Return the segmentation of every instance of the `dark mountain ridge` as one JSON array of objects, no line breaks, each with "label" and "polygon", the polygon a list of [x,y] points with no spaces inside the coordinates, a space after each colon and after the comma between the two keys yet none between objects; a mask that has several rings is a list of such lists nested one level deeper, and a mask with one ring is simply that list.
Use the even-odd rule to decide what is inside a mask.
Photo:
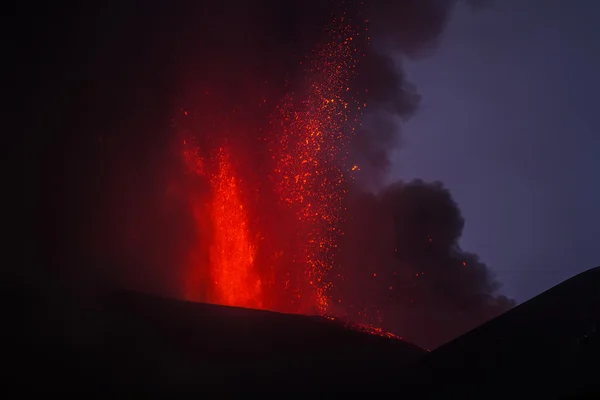
[{"label": "dark mountain ridge", "polygon": [[75,292],[55,289],[48,292],[19,290],[13,292],[13,302],[24,307],[24,326],[16,336],[18,355],[13,364],[11,382],[25,390],[42,391],[87,391],[98,393],[124,390],[153,393],[237,393],[257,391],[298,392],[396,392],[408,397],[436,397],[447,394],[493,397],[525,390],[549,398],[592,392],[598,375],[600,310],[600,268],[595,268],[568,280],[497,318],[430,353],[404,341],[365,333],[339,322],[325,318],[186,302],[133,292],[100,289]]}]

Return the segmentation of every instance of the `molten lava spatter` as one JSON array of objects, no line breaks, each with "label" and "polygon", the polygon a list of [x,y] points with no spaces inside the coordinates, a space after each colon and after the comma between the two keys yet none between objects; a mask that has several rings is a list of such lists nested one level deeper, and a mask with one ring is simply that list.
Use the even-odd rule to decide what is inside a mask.
[{"label": "molten lava spatter", "polygon": [[354,28],[342,19],[334,22],[335,29],[330,30],[329,39],[319,51],[306,70],[306,93],[290,94],[280,108],[279,120],[282,124],[282,129],[276,136],[278,141],[275,146],[277,165],[275,171],[276,189],[282,201],[288,203],[290,210],[296,214],[299,227],[296,238],[299,253],[295,262],[299,268],[303,268],[308,285],[312,290],[308,293],[309,298],[313,298],[319,311],[325,313],[328,303],[326,292],[331,283],[323,281],[333,262],[344,193],[343,185],[347,179],[344,162],[347,154],[346,146],[354,126],[346,124],[351,119],[353,107],[349,105],[349,82],[354,74],[356,49],[353,43]]},{"label": "molten lava spatter", "polygon": [[[347,165],[347,145],[354,133],[363,104],[356,104],[351,88],[360,54],[356,45],[361,28],[343,17],[334,18],[322,41],[312,54],[301,62],[303,78],[301,90],[289,92],[273,111],[270,121],[270,134],[262,143],[261,154],[271,154],[268,175],[259,176],[248,162],[254,156],[242,153],[243,174],[245,182],[241,185],[241,176],[232,162],[231,147],[223,144],[235,140],[224,133],[217,143],[209,142],[201,153],[185,140],[183,157],[188,169],[209,183],[210,190],[201,203],[198,199],[193,200],[196,218],[199,232],[204,230],[209,254],[205,262],[198,261],[203,250],[195,250],[191,277],[204,276],[209,282],[205,301],[230,305],[272,309],[276,311],[325,314],[328,304],[327,291],[331,284],[326,277],[335,261],[336,241],[340,233],[347,184],[357,166]],[[209,269],[209,274],[199,274],[197,269]],[[245,151],[239,143],[233,143],[237,150]],[[270,199],[262,204],[259,199]]]}]

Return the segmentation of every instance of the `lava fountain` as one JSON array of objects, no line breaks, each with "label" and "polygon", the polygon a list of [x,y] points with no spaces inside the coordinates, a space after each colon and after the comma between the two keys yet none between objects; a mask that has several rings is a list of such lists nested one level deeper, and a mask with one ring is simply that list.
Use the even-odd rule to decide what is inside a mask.
[{"label": "lava fountain", "polygon": [[[351,179],[352,168],[347,166],[347,145],[357,124],[361,108],[353,98],[351,89],[359,54],[355,43],[361,28],[350,22],[343,15],[332,19],[329,29],[324,32],[324,39],[310,55],[301,60],[302,84],[297,90],[290,90],[274,108],[259,141],[267,158],[268,172],[264,177],[256,173],[249,179],[261,188],[254,197],[249,194],[250,186],[243,182],[237,163],[232,162],[232,148],[240,149],[224,133],[219,140],[205,141],[205,148],[194,144],[194,132],[188,133],[191,138],[184,140],[182,155],[189,172],[206,180],[210,186],[209,195],[191,201],[198,233],[205,232],[208,244],[194,249],[191,253],[186,286],[186,297],[225,305],[272,309],[277,311],[326,314],[329,300],[327,293],[332,284],[327,278],[335,259],[336,242],[343,217],[343,204],[346,183]],[[265,222],[275,209],[281,219],[269,225]],[[210,281],[205,295],[199,295],[201,280]],[[252,213],[257,224],[249,224]],[[271,240],[258,240],[267,237]]]}]

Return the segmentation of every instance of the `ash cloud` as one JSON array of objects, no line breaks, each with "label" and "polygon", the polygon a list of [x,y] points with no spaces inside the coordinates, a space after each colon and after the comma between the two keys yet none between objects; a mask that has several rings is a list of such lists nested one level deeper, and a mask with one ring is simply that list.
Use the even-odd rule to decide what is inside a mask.
[{"label": "ash cloud", "polygon": [[[333,271],[334,287],[331,292],[336,311],[345,317],[356,322],[376,325],[401,335],[408,340],[429,348],[434,348],[500,314],[515,305],[514,301],[496,293],[500,286],[492,272],[477,256],[462,249],[459,244],[464,224],[464,220],[449,191],[439,182],[427,183],[419,180],[406,183],[399,182],[386,187],[377,194],[354,192],[349,203],[349,219],[339,249],[339,267]],[[346,304],[346,299],[351,299],[351,304]]]},{"label": "ash cloud", "polygon": [[368,105],[361,129],[357,133],[357,139],[353,148],[352,155],[363,171],[357,178],[360,185],[371,190],[379,189],[390,165],[389,154],[390,149],[401,145],[400,131],[402,122],[410,118],[419,109],[420,97],[415,86],[411,83],[402,69],[401,60],[405,58],[421,58],[436,50],[456,0],[425,0],[423,1],[375,1],[370,4],[369,31],[373,42],[366,49],[367,56],[364,63],[360,68],[357,84],[361,87],[368,88],[364,98]]},{"label": "ash cloud", "polygon": [[[441,182],[398,182],[385,187],[381,182],[388,172],[390,149],[400,146],[402,122],[410,118],[418,110],[420,99],[417,89],[402,71],[401,59],[426,57],[439,46],[443,33],[456,1],[421,1],[372,2],[370,30],[373,44],[368,49],[367,63],[361,66],[357,83],[369,89],[365,96],[368,106],[352,149],[351,158],[361,167],[356,183],[358,187],[350,191],[345,234],[340,241],[338,270],[331,273],[334,284],[331,294],[337,312],[354,321],[376,325],[397,333],[422,346],[434,348],[515,306],[515,301],[499,294],[500,285],[493,273],[476,255],[461,249],[459,242],[464,224],[460,209]],[[476,9],[485,6],[487,2],[471,1],[469,5]],[[343,303],[351,298],[351,304]]]}]

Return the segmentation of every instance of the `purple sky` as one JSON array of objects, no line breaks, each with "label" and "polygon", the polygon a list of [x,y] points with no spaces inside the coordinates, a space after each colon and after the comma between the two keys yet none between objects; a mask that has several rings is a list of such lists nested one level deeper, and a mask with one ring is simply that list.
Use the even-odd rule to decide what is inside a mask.
[{"label": "purple sky", "polygon": [[404,64],[409,76],[423,96],[420,113],[403,126],[403,147],[394,155],[391,179],[443,180],[461,207],[466,224],[461,244],[465,250],[475,252],[497,273],[505,294],[524,301],[571,276],[600,264],[600,136],[598,130],[600,105],[600,2],[592,0],[499,0],[488,8],[475,13],[461,5],[456,9],[437,52],[427,59]]}]

